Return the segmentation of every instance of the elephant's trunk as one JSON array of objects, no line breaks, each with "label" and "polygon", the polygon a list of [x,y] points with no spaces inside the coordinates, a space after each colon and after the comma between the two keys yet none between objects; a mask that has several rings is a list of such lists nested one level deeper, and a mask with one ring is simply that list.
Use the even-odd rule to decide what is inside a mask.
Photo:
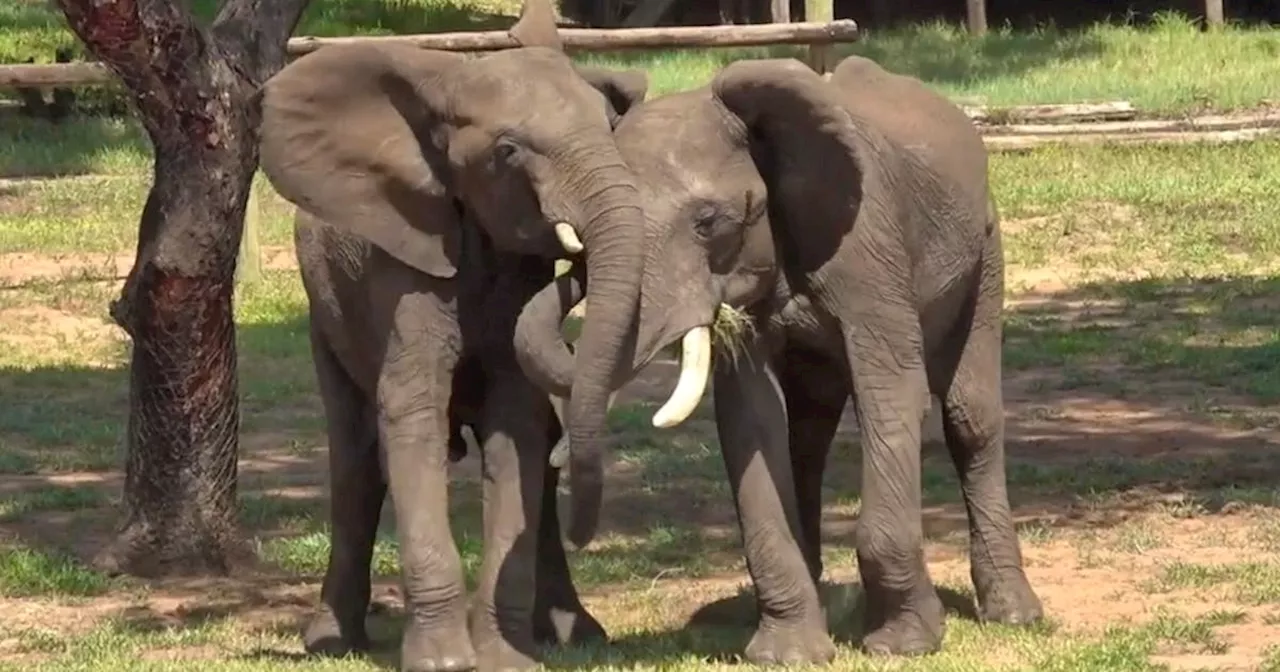
[{"label": "elephant's trunk", "polygon": [[592,315],[583,324],[570,391],[567,415],[571,463],[572,518],[568,534],[570,541],[580,548],[589,543],[596,533],[603,488],[602,450],[607,437],[607,408],[614,374],[634,343],[642,271],[644,230],[638,192],[626,165],[619,158],[608,164],[578,162],[592,168],[565,173],[584,177],[578,184],[582,217],[581,239],[585,248],[586,300]]},{"label": "elephant's trunk", "polygon": [[[575,265],[570,272],[556,278],[531,298],[524,306],[517,322],[515,333],[516,352],[523,370],[535,384],[552,395],[568,397],[575,376],[575,355],[563,339],[561,331],[564,318],[583,298],[583,270]],[[658,306],[647,304],[642,292],[637,337],[625,341],[619,353],[619,366],[614,371],[609,384],[615,392],[628,382],[662,350],[705,323],[698,311],[682,311],[674,315]],[[588,324],[596,313],[594,309],[588,307]],[[702,350],[690,342],[690,349]]]},{"label": "elephant's trunk", "polygon": [[[560,335],[564,317],[584,298],[583,285],[586,270],[576,264],[570,271],[556,278],[527,302],[520,313],[515,329],[514,344],[516,355],[522,368],[531,381],[550,394],[566,398],[570,396],[575,370],[575,357]],[[615,372],[610,387],[618,387],[619,374]]]}]

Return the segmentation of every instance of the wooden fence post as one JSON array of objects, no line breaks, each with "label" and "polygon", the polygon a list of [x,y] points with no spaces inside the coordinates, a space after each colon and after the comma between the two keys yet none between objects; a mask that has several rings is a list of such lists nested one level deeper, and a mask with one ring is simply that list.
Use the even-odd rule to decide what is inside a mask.
[{"label": "wooden fence post", "polygon": [[986,10],[986,0],[966,0],[967,8],[967,27],[971,35],[980,36],[985,35],[988,29]]},{"label": "wooden fence post", "polygon": [[1205,24],[1208,29],[1215,29],[1221,27],[1224,23],[1225,18],[1224,13],[1224,4],[1223,0],[1205,0]]},{"label": "wooden fence post", "polygon": [[771,23],[788,23],[791,21],[790,12],[790,0],[771,0]]},{"label": "wooden fence post", "polygon": [[241,284],[255,284],[261,279],[263,263],[260,242],[260,210],[258,178],[256,174],[251,183],[246,209],[236,271],[237,279]]},{"label": "wooden fence post", "polygon": [[[820,74],[824,74],[834,69],[835,61],[834,46],[829,43],[824,44],[814,44],[809,47],[808,52],[810,67]],[[833,4],[834,0],[806,0],[805,11],[805,22],[832,22],[834,18]]]}]

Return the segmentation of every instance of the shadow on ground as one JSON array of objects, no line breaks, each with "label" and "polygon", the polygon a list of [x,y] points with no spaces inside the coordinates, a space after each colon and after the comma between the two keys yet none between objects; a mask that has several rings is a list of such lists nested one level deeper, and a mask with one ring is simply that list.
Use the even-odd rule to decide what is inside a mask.
[{"label": "shadow on ground", "polygon": [[[1280,440],[1267,403],[1276,396],[1280,358],[1275,357],[1280,279],[1225,278],[1205,281],[1099,283],[1071,291],[1021,297],[1009,316],[1006,337],[1009,483],[1016,516],[1022,526],[1112,527],[1136,513],[1174,499],[1213,512],[1234,503],[1276,507]],[[242,488],[245,524],[266,545],[277,539],[307,541],[276,557],[293,569],[271,569],[225,582],[176,584],[165,589],[177,606],[153,616],[181,623],[233,616],[293,629],[311,603],[326,552],[323,442],[303,316],[292,314],[281,322],[243,326],[240,332],[245,428]],[[655,432],[647,421],[674,384],[675,366],[660,362],[625,391],[611,420],[619,440],[606,493],[603,536],[590,549],[570,553],[575,575],[583,587],[735,573],[745,581],[736,522],[706,403],[680,430]],[[122,433],[127,392],[124,369],[0,369],[0,501],[9,506],[0,518],[0,534],[26,547],[89,557],[115,522],[111,505],[121,481],[111,467]],[[751,600],[743,595],[705,607],[686,629],[621,639],[602,650],[558,654],[555,665],[578,666],[632,656],[697,651],[711,657],[734,655],[750,636]],[[847,423],[834,450],[825,485],[824,543],[827,551],[850,558],[861,476],[856,428]],[[925,536],[963,555],[967,525],[956,478],[942,445],[925,447],[923,476]],[[456,466],[453,526],[469,575],[478,567],[480,502],[476,456]],[[395,641],[395,608],[378,615],[380,641]],[[393,549],[378,575],[393,578],[397,567]],[[107,494],[92,497],[66,495],[83,489]],[[952,597],[948,603],[956,611],[969,597]],[[63,494],[23,499],[55,488]],[[196,611],[180,606],[192,600],[202,605]],[[94,461],[96,471],[73,460]]]},{"label": "shadow on ground", "polygon": [[[745,585],[738,593],[702,605],[676,628],[610,637],[607,642],[574,647],[542,649],[547,669],[571,670],[594,669],[601,666],[635,664],[660,665],[695,658],[708,662],[735,664],[745,662],[741,654],[756,629],[758,614],[753,590]],[[828,630],[837,644],[857,648],[860,644],[865,603],[859,582],[823,582],[819,596],[828,614]],[[388,669],[399,669],[400,639],[406,616],[402,608],[375,601],[367,620],[373,648],[365,655],[371,662]],[[177,622],[172,615],[160,614],[146,608],[121,611],[118,628],[140,634],[174,627],[193,628],[231,618],[244,619],[244,615],[220,606],[186,612]],[[295,600],[259,601],[248,606],[249,615],[270,603],[275,610],[295,613],[293,618],[277,619],[262,630],[293,637],[305,620],[306,606]],[[940,586],[938,591],[949,617],[977,622],[973,594]],[[271,648],[261,648],[242,655],[243,659],[289,662],[308,659],[305,654]]]}]

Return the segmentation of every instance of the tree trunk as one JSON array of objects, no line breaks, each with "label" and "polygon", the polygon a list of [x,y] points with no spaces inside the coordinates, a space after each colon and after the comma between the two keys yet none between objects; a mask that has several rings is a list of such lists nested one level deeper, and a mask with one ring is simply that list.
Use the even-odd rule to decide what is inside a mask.
[{"label": "tree trunk", "polygon": [[251,180],[257,165],[259,109],[254,95],[259,85],[285,63],[285,44],[307,0],[285,0],[260,9],[258,0],[226,0],[209,30],[200,28],[181,4],[162,0],[57,0],[70,25],[96,57],[109,66],[125,83],[155,149],[154,181],[142,214],[136,259],[120,299],[112,304],[111,314],[133,339],[123,524],[116,542],[97,558],[102,568],[145,576],[179,573],[227,573],[244,550],[236,528],[238,398],[232,298],[236,260]]}]

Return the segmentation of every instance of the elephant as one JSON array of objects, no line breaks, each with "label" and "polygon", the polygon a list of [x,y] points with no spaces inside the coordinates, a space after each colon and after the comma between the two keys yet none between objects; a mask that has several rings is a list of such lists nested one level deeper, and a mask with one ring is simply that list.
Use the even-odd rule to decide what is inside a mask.
[{"label": "elephant", "polygon": [[[998,212],[988,182],[987,154],[980,136],[962,110],[921,83],[854,55],[823,77],[791,58],[740,61],[726,65],[706,87],[652,99],[629,111],[614,133],[620,153],[635,172],[644,202],[646,256],[633,365],[616,372],[611,385],[621,384],[666,345],[682,342],[681,371],[671,398],[652,420],[659,427],[672,427],[693,412],[713,376],[715,420],[741,526],[747,565],[756,589],[760,620],[745,656],[758,663],[827,662],[836,653],[819,603],[821,488],[826,459],[845,405],[852,397],[861,434],[862,504],[854,541],[866,601],[861,646],[871,654],[923,654],[941,649],[945,611],[924,564],[921,489],[921,425],[933,394],[942,401],[945,442],[959,475],[970,526],[971,572],[982,620],[1013,624],[1042,619],[1042,604],[1026,578],[1007,494],[1001,378],[1001,340],[1004,272]],[[569,276],[542,291],[524,307],[515,332],[525,370],[549,390],[569,384],[575,358],[547,327],[581,294],[581,283]],[[746,314],[752,328],[715,340],[712,329],[722,305]]]},{"label": "elephant", "polygon": [[[645,73],[578,67],[561,50],[549,4],[530,0],[511,34],[524,46],[474,58],[395,43],[329,45],[288,65],[262,86],[261,167],[278,193],[297,207],[294,242],[309,306],[311,347],[329,435],[332,545],[318,613],[303,633],[308,651],[338,653],[366,648],[372,546],[385,494],[389,490],[396,521],[408,618],[401,644],[402,670],[520,669],[537,663],[537,640],[572,641],[604,637],[604,630],[583,608],[571,582],[555,507],[556,470],[547,468],[547,453],[563,432],[568,435],[574,506],[598,511],[600,467],[609,379],[637,320],[643,237],[638,191],[612,140],[613,124],[648,90]],[[552,282],[556,258],[570,258],[595,310],[583,327],[562,426],[549,397],[523,374],[513,352],[513,325],[524,301]],[[484,484],[484,556],[476,593],[468,610],[460,557],[450,532],[447,504],[448,464],[464,454],[461,427],[470,425],[480,444]],[[582,544],[594,533],[594,520],[575,519],[569,537]]]}]

